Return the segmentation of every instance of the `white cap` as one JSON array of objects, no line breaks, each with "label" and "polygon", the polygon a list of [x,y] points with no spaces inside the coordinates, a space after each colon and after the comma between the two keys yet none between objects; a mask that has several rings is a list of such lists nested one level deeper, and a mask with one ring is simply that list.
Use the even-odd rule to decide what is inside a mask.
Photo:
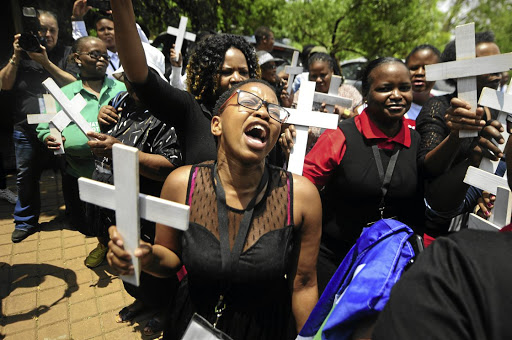
[{"label": "white cap", "polygon": [[[160,50],[153,46],[147,43],[141,43],[144,49],[147,65],[151,68],[156,71],[161,78],[165,80],[164,74],[165,72],[165,58],[163,54]],[[113,75],[120,74],[125,71],[122,66],[114,72],[113,71]]]},{"label": "white cap", "polygon": [[271,62],[281,63],[285,61],[284,60],[279,58],[274,58],[270,53],[263,50],[259,50],[261,51],[257,51],[256,54],[258,58],[258,63],[260,66],[266,63]]}]

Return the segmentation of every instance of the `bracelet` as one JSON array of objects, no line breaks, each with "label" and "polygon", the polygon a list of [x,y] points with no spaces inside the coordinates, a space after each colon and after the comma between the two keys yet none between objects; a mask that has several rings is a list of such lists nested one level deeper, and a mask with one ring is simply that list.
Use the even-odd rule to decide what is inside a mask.
[{"label": "bracelet", "polygon": [[15,60],[14,57],[12,57],[9,59],[9,63],[14,66],[17,67],[18,65]]}]

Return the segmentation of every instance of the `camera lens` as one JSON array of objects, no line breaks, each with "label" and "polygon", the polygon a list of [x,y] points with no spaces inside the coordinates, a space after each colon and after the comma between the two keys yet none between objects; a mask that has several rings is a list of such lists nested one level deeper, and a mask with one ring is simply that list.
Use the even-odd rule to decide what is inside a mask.
[{"label": "camera lens", "polygon": [[38,37],[31,33],[22,33],[19,39],[19,44],[22,49],[28,52],[39,52],[41,51],[40,44]]}]

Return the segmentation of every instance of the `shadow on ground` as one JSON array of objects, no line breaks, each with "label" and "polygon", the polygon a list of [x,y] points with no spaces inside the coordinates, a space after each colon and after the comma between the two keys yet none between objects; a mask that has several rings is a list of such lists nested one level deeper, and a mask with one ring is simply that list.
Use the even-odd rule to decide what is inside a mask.
[{"label": "shadow on ground", "polygon": [[[2,306],[0,302],[0,325],[3,326],[41,316],[62,300],[69,297],[78,290],[77,279],[75,272],[71,270],[48,264],[22,264],[10,265],[0,261],[0,270],[1,275],[8,275],[7,281],[11,284],[4,290],[0,292],[0,300],[4,299],[11,294],[11,292],[18,288],[23,288],[36,287],[45,281],[47,276],[52,276],[62,280],[68,285],[62,296],[55,299],[55,301],[48,305],[41,305],[29,311],[13,315],[5,315]],[[0,339],[6,337],[0,333]]]}]

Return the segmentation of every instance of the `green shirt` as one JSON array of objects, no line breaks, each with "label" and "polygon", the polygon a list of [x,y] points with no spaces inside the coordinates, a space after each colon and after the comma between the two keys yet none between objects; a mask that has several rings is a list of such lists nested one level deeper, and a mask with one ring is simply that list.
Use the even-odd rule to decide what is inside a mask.
[{"label": "green shirt", "polygon": [[[81,131],[75,123],[71,122],[62,132],[62,136],[65,137],[64,146],[66,161],[67,163],[66,172],[75,177],[86,177],[90,178],[95,167],[93,155],[87,143],[88,139]],[[101,89],[99,99],[84,88],[81,79],[62,87],[63,93],[70,99],[80,92],[87,104],[81,112],[82,115],[91,126],[94,132],[100,132],[97,117],[101,106],[107,105],[114,96],[121,91],[126,91],[125,85],[118,81],[105,77],[103,85]],[[37,127],[38,138],[43,142],[50,134],[48,123],[41,123]],[[57,104],[57,111],[61,107]]]}]

